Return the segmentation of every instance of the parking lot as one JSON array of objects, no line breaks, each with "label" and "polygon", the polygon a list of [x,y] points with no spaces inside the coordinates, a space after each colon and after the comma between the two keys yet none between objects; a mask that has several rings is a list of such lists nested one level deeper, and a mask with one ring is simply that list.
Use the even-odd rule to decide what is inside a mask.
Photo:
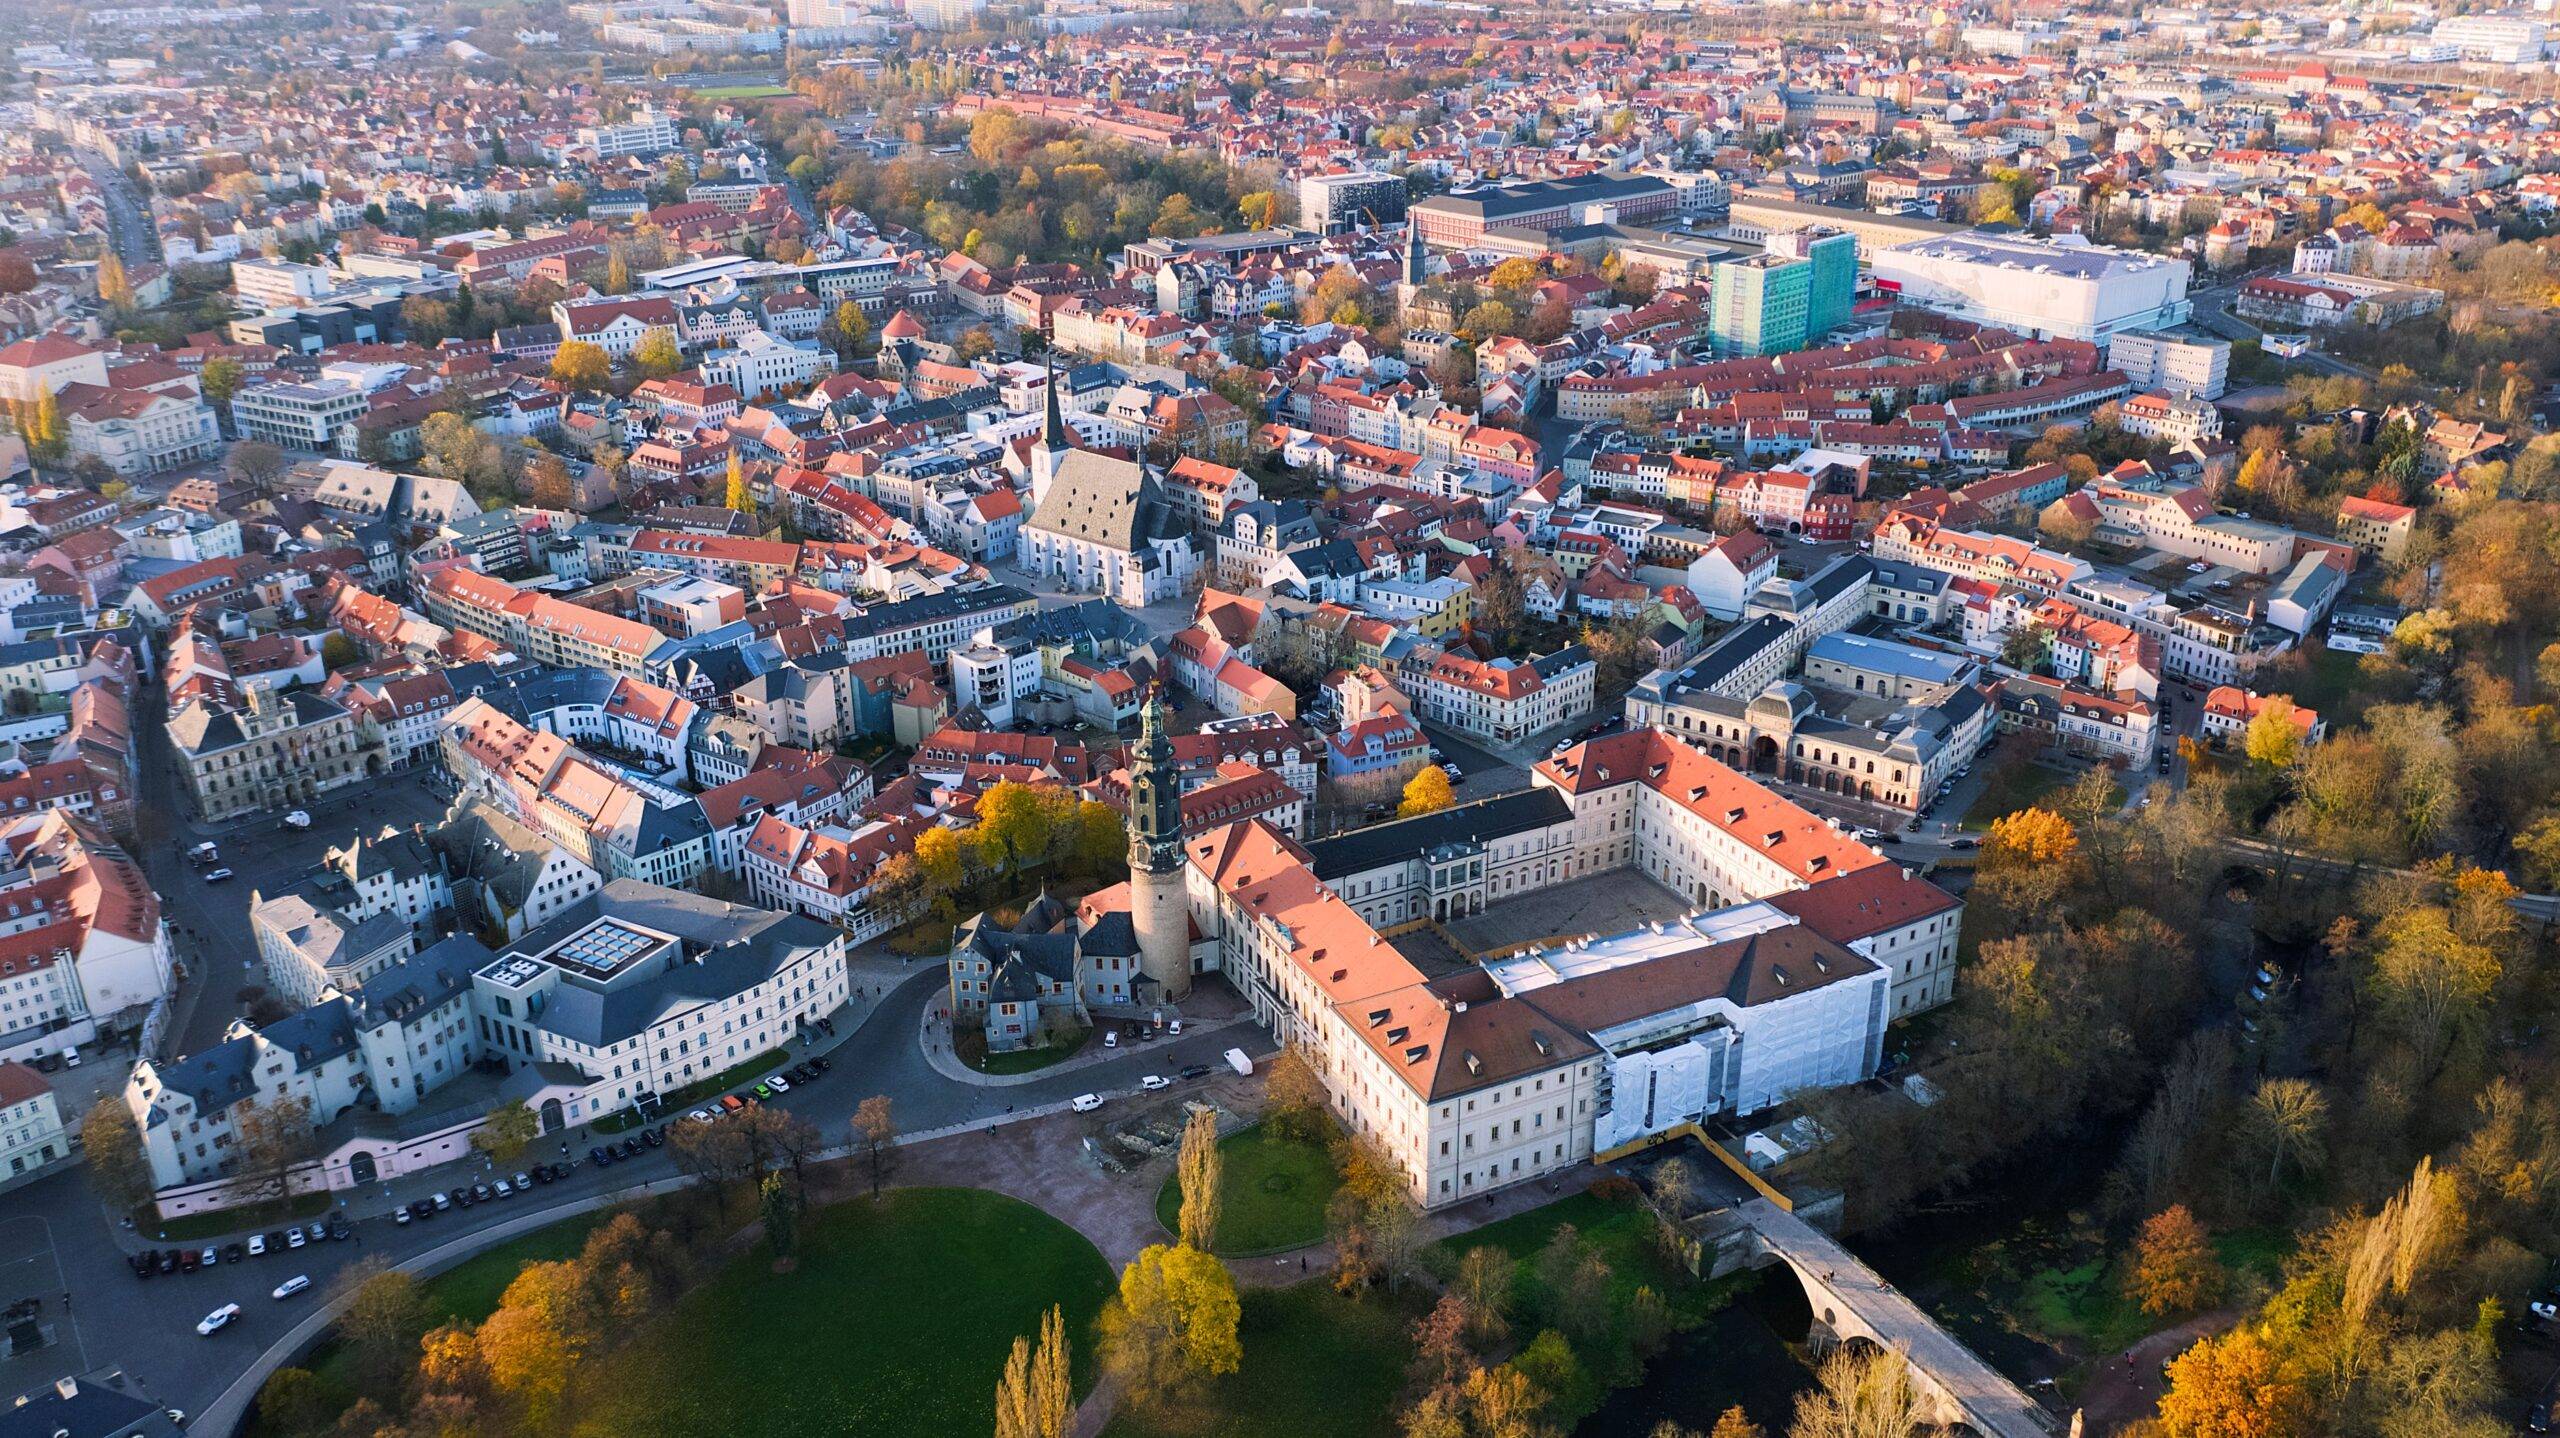
[{"label": "parking lot", "polygon": [[0,1308],[31,1299],[37,1305],[31,1317],[41,1345],[21,1352],[16,1345],[24,1330],[12,1321],[0,1346],[0,1382],[11,1392],[27,1392],[61,1377],[90,1371],[87,1345],[69,1301],[68,1281],[47,1220],[31,1215],[0,1221]]}]

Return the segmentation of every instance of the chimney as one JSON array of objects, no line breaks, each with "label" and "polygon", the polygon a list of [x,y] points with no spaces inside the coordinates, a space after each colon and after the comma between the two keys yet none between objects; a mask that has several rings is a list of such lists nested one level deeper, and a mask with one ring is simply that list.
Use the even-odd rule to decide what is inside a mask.
[{"label": "chimney", "polygon": [[76,1398],[79,1392],[79,1387],[76,1377],[64,1376],[55,1381],[54,1387],[59,1397],[66,1401]]}]

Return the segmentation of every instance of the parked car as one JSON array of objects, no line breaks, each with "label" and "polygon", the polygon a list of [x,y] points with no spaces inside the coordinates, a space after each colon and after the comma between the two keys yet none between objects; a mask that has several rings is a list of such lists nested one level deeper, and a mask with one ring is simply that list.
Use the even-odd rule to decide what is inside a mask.
[{"label": "parked car", "polygon": [[309,1240],[316,1243],[324,1240],[328,1237],[326,1228],[321,1222],[314,1222],[308,1225],[306,1232]]},{"label": "parked car", "polygon": [[740,1111],[746,1106],[746,1100],[735,1094],[722,1096],[719,1104],[726,1112],[733,1113]]},{"label": "parked car", "polygon": [[280,1301],[291,1297],[304,1291],[310,1287],[310,1278],[306,1275],[296,1275],[276,1287],[271,1294],[272,1298]]},{"label": "parked car", "polygon": [[181,1257],[176,1249],[168,1249],[160,1253],[157,1265],[158,1272],[163,1275],[179,1272],[183,1267]]},{"label": "parked car", "polygon": [[1103,1042],[1106,1048],[1116,1048],[1119,1044],[1119,1037],[1116,1029],[1110,1029],[1105,1031]]},{"label": "parked car", "polygon": [[230,867],[225,866],[215,868],[206,872],[203,876],[205,883],[216,883],[229,880],[234,877],[234,872]]},{"label": "parked car", "polygon": [[286,1241],[288,1248],[297,1250],[306,1246],[308,1241],[306,1236],[299,1227],[286,1230]]},{"label": "parked car", "polygon": [[1183,1031],[1183,1022],[1178,1016],[1169,1020],[1166,1031],[1172,1036],[1180,1036]]},{"label": "parked car", "polygon": [[515,1176],[513,1181],[517,1190],[521,1192],[533,1186],[532,1174],[520,1171]]},{"label": "parked car", "polygon": [[449,1210],[453,1204],[449,1195],[440,1192],[432,1196],[431,1205],[432,1209],[438,1211]]},{"label": "parked car", "polygon": [[206,1246],[199,1253],[200,1266],[207,1268],[217,1266],[220,1261],[219,1251],[214,1246]]},{"label": "parked car", "polygon": [[599,1145],[591,1148],[588,1155],[589,1159],[600,1166],[608,1165],[613,1161],[610,1151],[604,1147]]},{"label": "parked car", "polygon": [[1093,1093],[1083,1093],[1071,1099],[1071,1110],[1080,1113],[1095,1111],[1102,1106],[1103,1100],[1100,1095]]},{"label": "parked car", "polygon": [[415,1221],[411,1207],[405,1207],[395,1210],[393,1217],[396,1226],[405,1226]]},{"label": "parked car", "polygon": [[775,1093],[787,1093],[791,1086],[782,1074],[776,1074],[771,1076],[765,1081]]},{"label": "parked car", "polygon": [[759,1082],[751,1091],[755,1099],[760,1102],[769,1100],[775,1096],[775,1091],[767,1083]]},{"label": "parked car", "polygon": [[267,1241],[264,1235],[252,1235],[246,1242],[246,1252],[252,1256],[263,1256],[267,1250]]},{"label": "parked car", "polygon": [[237,1303],[228,1303],[206,1315],[195,1328],[199,1335],[210,1337],[240,1317],[241,1309]]},{"label": "parked car", "polygon": [[1185,1080],[1194,1080],[1207,1076],[1212,1070],[1210,1066],[1203,1064],[1193,1064],[1184,1067],[1179,1072],[1179,1077]]},{"label": "parked car", "polygon": [[515,1190],[508,1179],[501,1178],[496,1181],[493,1187],[494,1196],[501,1199],[513,1196]]},{"label": "parked car", "polygon": [[248,1254],[245,1245],[237,1240],[223,1246],[222,1254],[224,1261],[234,1263],[243,1262]]},{"label": "parked car", "polygon": [[1142,1077],[1140,1081],[1140,1088],[1145,1091],[1157,1091],[1170,1087],[1171,1080],[1161,1075],[1150,1074]]}]

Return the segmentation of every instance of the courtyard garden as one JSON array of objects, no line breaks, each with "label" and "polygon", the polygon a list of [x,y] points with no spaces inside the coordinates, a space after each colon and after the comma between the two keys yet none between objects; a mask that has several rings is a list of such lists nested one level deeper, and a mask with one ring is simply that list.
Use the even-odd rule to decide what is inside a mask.
[{"label": "courtyard garden", "polygon": [[[1279,1253],[1317,1242],[1325,1238],[1327,1208],[1341,1182],[1334,1159],[1325,1142],[1295,1138],[1264,1122],[1220,1139],[1222,1212],[1215,1251],[1222,1257],[1236,1259]],[[1157,1216],[1168,1232],[1175,1231],[1182,1199],[1177,1176],[1168,1177],[1157,1198]]]}]

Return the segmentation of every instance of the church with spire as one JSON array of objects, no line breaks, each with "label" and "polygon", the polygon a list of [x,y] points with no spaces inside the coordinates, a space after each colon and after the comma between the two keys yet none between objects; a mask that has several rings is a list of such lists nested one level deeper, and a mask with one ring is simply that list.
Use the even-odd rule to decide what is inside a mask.
[{"label": "church with spire", "polygon": [[1069,591],[1095,594],[1135,608],[1181,596],[1201,571],[1201,554],[1188,519],[1165,494],[1157,477],[1139,461],[1075,447],[1063,417],[1059,372],[1053,358],[1048,372],[1042,434],[1027,456],[1034,512],[1021,531],[1016,557],[1024,570]]},{"label": "church with spire", "polygon": [[1129,880],[1090,894],[1071,909],[1045,891],[1010,925],[982,912],[956,930],[949,964],[951,1013],[961,1027],[983,1027],[990,1053],[1041,1046],[1058,1035],[1091,1028],[1099,1012],[1143,1010],[1186,997],[1191,989],[1195,932],[1186,891],[1180,774],[1171,740],[1168,711],[1159,685],[1141,711],[1141,734],[1131,753],[1128,793]]}]

